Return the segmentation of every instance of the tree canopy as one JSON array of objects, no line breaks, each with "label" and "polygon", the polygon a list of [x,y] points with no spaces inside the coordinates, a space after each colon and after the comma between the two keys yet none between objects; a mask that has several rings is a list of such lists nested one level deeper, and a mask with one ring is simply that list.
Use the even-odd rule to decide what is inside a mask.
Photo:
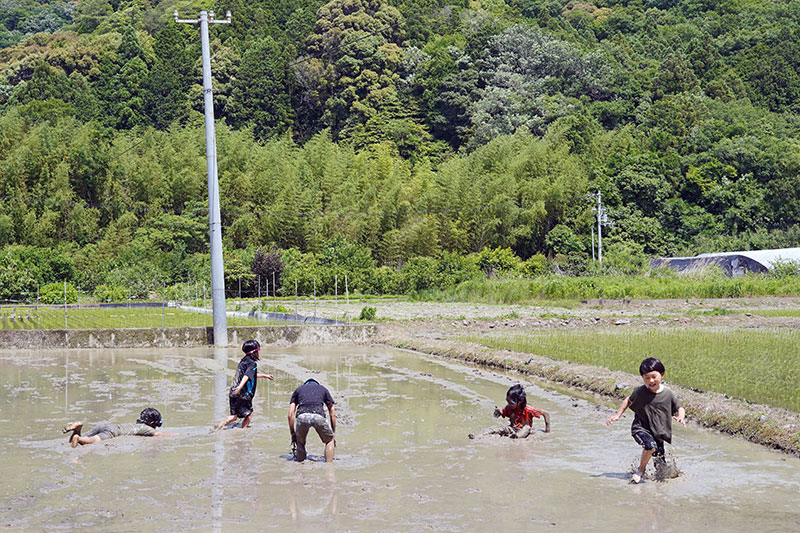
[{"label": "tree canopy", "polygon": [[[283,250],[287,262],[309,253],[321,269],[334,251],[369,255],[370,268],[394,267],[497,249],[510,250],[521,260],[546,256],[579,272],[590,260],[595,221],[589,194],[599,190],[614,226],[605,228],[604,241],[610,248],[655,256],[798,244],[800,216],[800,0],[783,1],[521,0],[220,0],[202,5],[219,13],[232,10],[233,23],[210,28],[224,246],[238,262],[258,250]],[[196,26],[173,23],[174,2],[0,0],[0,242],[8,269],[21,268],[40,250],[49,250],[73,269],[51,269],[12,280],[19,288],[65,276],[88,288],[141,275],[176,282],[196,275],[204,268],[206,200],[199,37]]]}]

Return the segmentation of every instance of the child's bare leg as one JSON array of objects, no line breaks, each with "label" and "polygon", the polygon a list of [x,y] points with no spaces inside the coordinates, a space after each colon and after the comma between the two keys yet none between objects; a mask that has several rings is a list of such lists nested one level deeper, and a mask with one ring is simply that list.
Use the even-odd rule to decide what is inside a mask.
[{"label": "child's bare leg", "polygon": [[216,426],[215,425],[215,429],[219,430],[224,428],[228,425],[234,422],[238,417],[235,415],[231,415],[225,419]]},{"label": "child's bare leg", "polygon": [[79,421],[67,424],[62,428],[62,433],[66,433],[71,432],[76,433],[80,435],[83,424],[84,423]]},{"label": "child's bare leg", "polygon": [[649,449],[644,449],[641,456],[640,463],[638,470],[633,474],[631,479],[631,483],[637,483],[637,484],[641,481],[645,474],[646,467],[650,460],[655,450]]},{"label": "child's bare leg", "polygon": [[529,436],[531,432],[531,425],[524,425],[523,427],[515,430],[510,436],[512,438],[516,438],[521,439],[525,438]]},{"label": "child's bare leg", "polygon": [[252,417],[252,413],[251,413],[245,417],[242,422],[241,427],[242,428],[247,428],[249,425],[251,421]]},{"label": "child's bare leg", "polygon": [[549,415],[546,411],[542,411],[542,415],[544,419],[545,425],[545,433],[551,432],[550,431],[550,419]]},{"label": "child's bare leg", "polygon": [[81,445],[89,445],[93,444],[102,440],[100,436],[96,435],[91,437],[85,437],[78,435],[80,434],[74,433],[71,438],[70,441],[73,448],[80,444]]},{"label": "child's bare leg", "polygon": [[514,429],[509,426],[501,426],[501,427],[489,430],[482,434],[482,436],[494,435],[505,436],[510,436],[514,434]]},{"label": "child's bare leg", "polygon": [[325,446],[325,461],[328,463],[332,462],[334,458],[335,444],[335,439],[331,439]]}]

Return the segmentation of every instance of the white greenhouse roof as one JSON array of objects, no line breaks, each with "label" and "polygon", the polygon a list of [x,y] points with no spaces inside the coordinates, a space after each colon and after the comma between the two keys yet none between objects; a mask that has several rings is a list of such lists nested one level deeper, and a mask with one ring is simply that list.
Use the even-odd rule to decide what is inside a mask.
[{"label": "white greenhouse roof", "polygon": [[787,260],[800,262],[800,248],[784,248],[782,249],[758,250],[699,254],[697,258],[709,258],[731,256],[743,256],[759,263],[767,269],[771,269],[776,261],[781,260]]}]

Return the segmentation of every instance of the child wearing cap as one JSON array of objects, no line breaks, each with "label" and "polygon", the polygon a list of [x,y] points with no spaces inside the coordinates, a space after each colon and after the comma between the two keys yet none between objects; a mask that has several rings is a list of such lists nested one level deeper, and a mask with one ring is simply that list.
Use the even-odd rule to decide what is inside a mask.
[{"label": "child wearing cap", "polygon": [[250,425],[253,411],[252,402],[257,386],[257,378],[274,379],[272,375],[257,373],[257,362],[260,358],[260,343],[256,340],[246,340],[242,346],[242,350],[245,354],[239,363],[235,377],[229,393],[230,416],[225,419],[217,425],[215,429],[222,429],[239,419],[243,419],[240,427],[246,428]]}]

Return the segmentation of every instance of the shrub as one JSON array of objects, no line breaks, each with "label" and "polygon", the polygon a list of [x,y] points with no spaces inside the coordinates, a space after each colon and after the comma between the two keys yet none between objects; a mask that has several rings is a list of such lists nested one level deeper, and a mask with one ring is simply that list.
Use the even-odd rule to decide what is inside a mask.
[{"label": "shrub", "polygon": [[777,258],[771,265],[770,276],[778,279],[785,278],[789,276],[795,276],[800,275],[800,261],[780,258]]},{"label": "shrub", "polygon": [[292,312],[281,304],[274,304],[270,305],[268,301],[261,301],[261,311],[279,313],[292,314]]},{"label": "shrub", "polygon": [[281,286],[281,279],[285,266],[281,252],[273,245],[268,251],[261,248],[256,249],[251,270],[254,276],[261,278],[263,287],[265,291],[269,287],[269,293],[275,295],[276,287]]},{"label": "shrub", "polygon": [[492,249],[487,247],[482,250],[478,253],[477,262],[478,266],[487,276],[491,276],[510,273],[516,270],[520,263],[519,258],[512,252],[510,248],[496,248]]},{"label": "shrub", "polygon": [[128,292],[124,287],[116,285],[102,284],[95,287],[94,295],[97,300],[101,302],[119,302],[125,300]]},{"label": "shrub", "polygon": [[612,242],[607,248],[604,254],[604,265],[612,272],[623,274],[637,274],[645,270],[647,263],[647,258],[644,252],[644,247],[640,244],[623,240],[622,242]]},{"label": "shrub", "polygon": [[519,268],[520,273],[525,277],[530,278],[548,273],[549,267],[546,257],[542,254],[535,254],[521,264]]},{"label": "shrub", "polygon": [[359,320],[370,321],[375,319],[376,313],[376,307],[365,306],[363,307],[359,316]]},{"label": "shrub", "polygon": [[76,303],[78,300],[78,290],[71,284],[67,282],[65,290],[65,284],[56,282],[45,285],[41,287],[39,294],[40,301],[47,304],[64,304],[66,295],[66,303]]},{"label": "shrub", "polygon": [[568,227],[562,224],[558,224],[550,230],[546,237],[545,241],[547,248],[556,254],[562,254],[567,255],[575,253],[581,253],[585,251],[585,246],[578,236]]}]

